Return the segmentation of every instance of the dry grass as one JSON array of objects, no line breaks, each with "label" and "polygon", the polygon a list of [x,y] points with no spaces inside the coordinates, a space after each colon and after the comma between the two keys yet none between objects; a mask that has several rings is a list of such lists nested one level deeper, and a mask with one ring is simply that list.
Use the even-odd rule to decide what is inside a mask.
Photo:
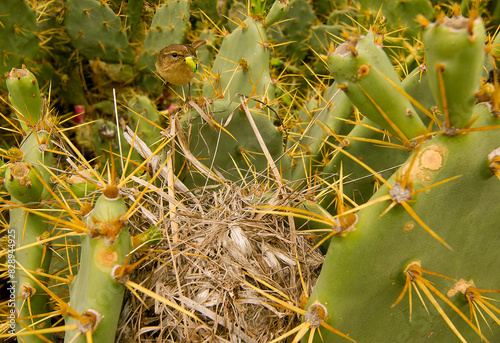
[{"label": "dry grass", "polygon": [[[297,307],[304,294],[301,277],[306,285],[307,293],[311,290],[319,273],[323,258],[320,252],[312,250],[314,243],[306,235],[291,231],[286,219],[279,215],[259,214],[252,211],[256,206],[268,204],[272,191],[262,192],[259,185],[255,184],[241,188],[234,184],[229,187],[203,194],[198,201],[186,204],[184,209],[177,212],[178,240],[175,244],[170,241],[172,221],[166,221],[162,223],[165,234],[169,236],[148,252],[150,259],[133,276],[134,281],[189,310],[203,320],[203,324],[146,296],[140,296],[141,300],[130,293],[125,301],[122,318],[118,334],[120,342],[267,342],[300,324],[301,318],[294,312],[281,308],[244,284],[244,280],[275,295],[279,294]],[[284,197],[279,206],[291,206],[295,197]],[[159,204],[158,213],[163,210]]]}]

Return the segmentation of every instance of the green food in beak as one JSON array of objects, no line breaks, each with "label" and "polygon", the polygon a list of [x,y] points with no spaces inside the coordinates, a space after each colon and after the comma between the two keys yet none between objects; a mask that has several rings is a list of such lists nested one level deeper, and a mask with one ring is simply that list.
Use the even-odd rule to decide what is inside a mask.
[{"label": "green food in beak", "polygon": [[197,62],[196,58],[190,56],[185,58],[186,63],[191,67],[193,72],[196,72],[197,70]]}]

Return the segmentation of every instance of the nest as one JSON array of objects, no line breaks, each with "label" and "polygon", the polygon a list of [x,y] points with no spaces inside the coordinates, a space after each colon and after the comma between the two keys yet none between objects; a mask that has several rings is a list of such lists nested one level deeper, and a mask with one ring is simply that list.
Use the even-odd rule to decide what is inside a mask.
[{"label": "nest", "polygon": [[[261,186],[256,184],[242,188],[234,184],[221,190],[207,192],[176,211],[176,217],[163,222],[164,240],[146,252],[150,257],[133,276],[134,281],[189,311],[201,319],[202,323],[175,309],[147,296],[128,293],[122,313],[117,342],[265,342],[276,338],[297,326],[302,321],[298,314],[271,300],[250,286],[256,287],[288,303],[302,307],[317,278],[323,259],[321,253],[311,249],[314,243],[306,234],[294,231],[294,225],[281,215],[258,213],[255,209],[260,205],[267,205],[271,197],[278,202],[277,206],[290,206],[295,199],[277,200],[274,194],[261,191]],[[159,214],[168,210],[158,205]]]}]

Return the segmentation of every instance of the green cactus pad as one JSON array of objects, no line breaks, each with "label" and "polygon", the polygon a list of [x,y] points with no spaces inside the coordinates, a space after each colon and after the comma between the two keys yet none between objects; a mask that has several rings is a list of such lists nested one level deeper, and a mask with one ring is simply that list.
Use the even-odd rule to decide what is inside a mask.
[{"label": "green cactus pad", "polygon": [[137,135],[150,147],[161,140],[160,129],[159,127],[160,123],[160,115],[153,102],[147,97],[143,95],[134,95],[128,103],[128,107],[127,116],[132,120],[134,124],[128,124],[135,132],[136,128],[134,123],[138,123],[139,127],[137,130]]},{"label": "green cactus pad", "polygon": [[[49,191],[47,188],[51,187],[50,175],[43,165],[52,166],[51,142],[49,134],[43,130],[52,126],[48,116],[42,116],[43,104],[36,79],[31,72],[25,68],[21,69],[13,69],[6,81],[9,92],[9,99],[20,121],[24,136],[19,149],[11,149],[8,154],[13,162],[6,171],[5,187],[10,194],[12,202],[20,204],[10,209],[9,229],[14,231],[16,244],[15,259],[28,273],[23,271],[19,268],[15,275],[16,289],[16,308],[20,311],[19,316],[27,318],[17,322],[17,331],[33,324],[33,319],[51,310],[46,307],[49,301],[47,293],[37,282],[46,283],[47,277],[32,274],[37,272],[48,273],[52,255],[51,242],[36,243],[50,237],[52,224],[45,218],[36,213],[28,212],[27,208],[41,210],[47,215],[51,212],[43,200],[48,200]],[[45,342],[53,336],[49,334],[42,338],[36,336],[22,337],[26,343],[36,343]],[[49,325],[45,319],[40,319],[34,328],[39,329],[44,328]],[[29,277],[28,272],[39,280],[35,281]]]},{"label": "green cactus pad", "polygon": [[333,75],[354,105],[359,109],[361,113],[408,144],[408,140],[424,133],[426,129],[409,100],[397,91],[394,85],[400,87],[400,81],[387,56],[380,47],[375,44],[372,32],[360,38],[352,37],[349,41],[338,46],[334,53],[329,56],[328,62]]},{"label": "green cactus pad", "polygon": [[96,190],[96,185],[88,181],[88,179],[92,179],[92,175],[90,171],[83,169],[85,170],[80,170],[74,174],[67,178],[66,182],[69,189],[74,193],[77,198],[81,199],[87,197],[88,195]]},{"label": "green cactus pad", "polygon": [[[191,112],[192,118],[185,116],[184,129],[192,133],[188,138],[190,151],[199,161],[212,170],[227,179],[236,181],[246,176],[251,177],[252,173],[261,173],[268,169],[269,164],[252,129],[245,113],[236,104],[223,100],[217,100],[212,104],[213,116],[213,121],[224,126],[224,131],[213,124],[209,125],[193,111]],[[268,118],[268,114],[261,110],[250,108],[250,112],[267,147],[274,160],[280,157],[284,152],[282,135]],[[185,174],[179,176],[189,187],[194,185],[199,186],[207,182],[206,177],[195,170],[187,170],[183,168]],[[283,165],[284,175],[286,176],[287,163],[284,159],[276,163]],[[179,160],[176,164],[176,168],[182,168],[183,161]],[[239,134],[244,131],[243,135]]]},{"label": "green cactus pad", "polygon": [[33,59],[39,50],[39,40],[37,36],[38,28],[35,11],[31,8],[25,0],[4,0],[0,2],[0,42],[2,42],[2,57],[0,65],[0,75],[2,75],[14,67],[20,67],[22,63],[27,63],[29,59]]},{"label": "green cactus pad", "polygon": [[153,245],[159,242],[160,242],[163,237],[163,232],[159,227],[155,226],[150,226],[150,228],[143,232],[133,237],[132,236],[132,241],[134,249],[143,246]]},{"label": "green cactus pad", "polygon": [[43,193],[44,187],[34,171],[32,166],[23,162],[17,162],[10,165],[6,172],[4,184],[7,190],[13,198],[22,203],[36,203],[40,201]]},{"label": "green cactus pad", "polygon": [[132,35],[137,31],[141,32],[140,31],[136,29],[140,21],[143,8],[144,4],[144,0],[137,0],[133,1],[127,1],[126,14],[127,21],[126,25],[130,27],[129,31],[131,36]]},{"label": "green cactus pad", "polygon": [[269,36],[276,40],[277,44],[286,44],[285,50],[287,58],[291,60],[301,61],[307,54],[307,44],[310,38],[310,29],[315,19],[313,7],[308,0],[294,0],[289,2],[289,10],[282,23],[273,27],[269,32]]},{"label": "green cactus pad", "polygon": [[223,95],[227,99],[232,99],[236,94],[265,96],[272,100],[274,99],[274,86],[271,82],[271,77],[269,71],[269,49],[266,45],[267,34],[261,24],[256,22],[252,18],[248,18],[244,23],[229,35],[225,37],[220,48],[212,68],[215,78],[213,82],[205,85],[203,89],[204,96],[210,98],[219,98]]},{"label": "green cactus pad", "polygon": [[[121,233],[112,246],[108,246],[103,239],[93,239],[87,236],[82,237],[82,247],[80,261],[86,261],[80,264],[78,274],[70,286],[70,295],[71,307],[80,314],[89,310],[94,310],[102,316],[98,326],[92,335],[94,342],[111,343],[115,342],[115,338],[125,286],[114,280],[111,275],[113,268],[124,263],[126,255],[132,248],[130,236],[126,230]],[[65,342],[86,343],[87,341],[84,334],[75,339],[78,330],[68,332],[65,336]],[[68,325],[78,323],[75,319],[69,318],[65,320]]]},{"label": "green cactus pad", "polygon": [[[427,77],[427,68],[423,65],[418,67],[417,67],[410,73],[405,78],[401,83],[401,86],[405,92],[409,94],[413,99],[417,99],[419,104],[428,111],[431,111],[437,104],[435,100],[431,91]],[[421,108],[415,107],[416,110],[422,121],[426,126],[430,123],[431,119],[423,112]]]},{"label": "green cactus pad", "polygon": [[[346,95],[337,89],[337,83],[327,89],[324,96],[329,103],[321,107],[317,108],[316,101],[312,100],[305,106],[303,111],[299,111],[300,122],[296,124],[294,130],[289,133],[290,138],[288,141],[289,148],[298,143],[299,147],[291,150],[293,156],[297,164],[292,171],[292,180],[295,180],[305,186],[304,179],[322,171],[326,160],[327,152],[331,147],[325,142],[330,139],[332,135],[339,135],[347,125],[343,119],[347,119],[353,114],[353,107]],[[308,130],[305,135],[303,134],[306,129]]]},{"label": "green cactus pad", "polygon": [[130,47],[127,36],[119,18],[110,8],[96,0],[69,0],[67,4],[68,8],[68,13],[65,19],[66,29],[71,38],[71,44],[89,59],[93,59],[98,58],[104,61],[114,63],[119,62],[130,64],[134,62],[134,56]]},{"label": "green cactus pad", "polygon": [[13,68],[10,72],[6,80],[6,84],[9,91],[9,100],[17,111],[16,113],[19,119],[20,124],[24,131],[28,131],[28,127],[36,125],[42,116],[43,102],[36,78],[30,71],[25,68],[19,69]]},{"label": "green cactus pad", "polygon": [[[81,251],[80,266],[77,276],[70,285],[70,295],[71,307],[80,314],[90,310],[98,314],[100,321],[92,335],[94,342],[111,343],[115,341],[116,330],[120,313],[121,307],[115,305],[122,304],[125,286],[115,280],[112,274],[115,268],[124,264],[126,256],[132,248],[131,237],[120,218],[127,213],[127,207],[122,197],[109,198],[102,195],[97,201],[88,218],[88,224],[95,238],[86,235],[81,238]],[[85,335],[80,335],[75,341],[75,335],[79,331],[75,330],[65,335],[65,342],[87,342]],[[67,324],[78,324],[79,322],[73,318],[67,318]],[[114,236],[110,238],[110,230],[114,232]]]},{"label": "green cactus pad", "polygon": [[363,5],[365,9],[372,9],[372,17],[376,17],[378,12],[381,10],[383,15],[386,17],[387,26],[391,29],[404,29],[408,35],[415,36],[419,33],[420,28],[415,19],[416,19],[418,15],[422,15],[427,18],[431,17],[433,8],[431,3],[427,0],[364,0]]},{"label": "green cactus pad", "polygon": [[425,30],[423,40],[426,47],[426,61],[430,86],[436,100],[443,115],[448,112],[450,123],[444,123],[451,127],[465,128],[471,119],[473,107],[477,99],[473,96],[479,89],[484,59],[485,28],[480,17],[474,20],[462,17],[450,18],[445,18],[442,22],[428,25]]},{"label": "green cactus pad", "polygon": [[249,14],[257,20],[263,19],[265,16],[266,4],[267,0],[250,0],[248,5],[249,7]]},{"label": "green cactus pad", "polygon": [[124,200],[120,197],[110,199],[103,195],[97,201],[94,207],[94,209],[91,215],[91,220],[93,221],[94,225],[99,222],[110,222],[116,220],[125,214],[127,210]]},{"label": "green cactus pad", "polygon": [[[41,237],[50,238],[46,235],[50,229],[46,219],[33,213],[28,213],[21,208],[14,208],[10,210],[10,219],[9,230],[15,230],[16,244],[18,249],[15,253],[16,262],[24,268],[40,282],[47,283],[47,277],[34,274],[36,272],[48,273],[52,255],[52,251],[50,248],[50,243],[40,244],[35,244],[43,238]],[[24,271],[18,269],[16,272],[16,296],[27,296],[16,299],[16,309],[19,310],[19,317],[31,317],[29,316],[50,312],[49,303],[46,292],[36,281],[31,279]],[[50,318],[42,319],[31,329],[38,329],[47,328],[50,324]],[[26,343],[40,343],[46,341],[34,336],[22,337]],[[17,323],[17,331],[23,330],[25,326],[33,324],[31,319],[24,319],[21,324]],[[46,334],[44,339],[51,339],[53,334]],[[29,244],[34,244],[29,248],[21,248]],[[29,307],[27,299],[29,297]]]},{"label": "green cactus pad", "polygon": [[[346,152],[374,170],[384,177],[389,177],[400,163],[404,162],[408,156],[407,150],[396,141],[394,147],[383,145],[384,139],[384,135],[380,132],[373,129],[377,126],[367,118],[364,118],[359,125],[356,125],[344,138],[342,149]],[[373,194],[377,187],[379,181],[367,169],[360,165],[360,163],[344,153],[333,151],[335,155],[328,163],[323,170],[325,179],[332,184],[337,177],[342,166],[345,177],[343,184],[343,190],[345,195],[359,204],[365,203]],[[325,207],[329,207],[333,198],[333,194],[329,194],[321,201]],[[335,146],[342,146],[337,141]]]},{"label": "green cactus pad", "polygon": [[267,15],[264,22],[266,26],[269,26],[277,22],[283,18],[287,14],[290,9],[290,6],[288,0],[275,0],[275,1],[271,7],[268,14]]}]

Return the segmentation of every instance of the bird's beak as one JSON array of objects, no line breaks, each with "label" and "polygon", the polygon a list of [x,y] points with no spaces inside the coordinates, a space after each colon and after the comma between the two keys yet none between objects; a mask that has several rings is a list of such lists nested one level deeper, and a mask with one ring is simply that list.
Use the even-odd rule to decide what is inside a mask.
[{"label": "bird's beak", "polygon": [[186,63],[191,67],[193,72],[196,72],[197,70],[197,60],[196,58],[192,56],[189,56],[185,58]]}]

